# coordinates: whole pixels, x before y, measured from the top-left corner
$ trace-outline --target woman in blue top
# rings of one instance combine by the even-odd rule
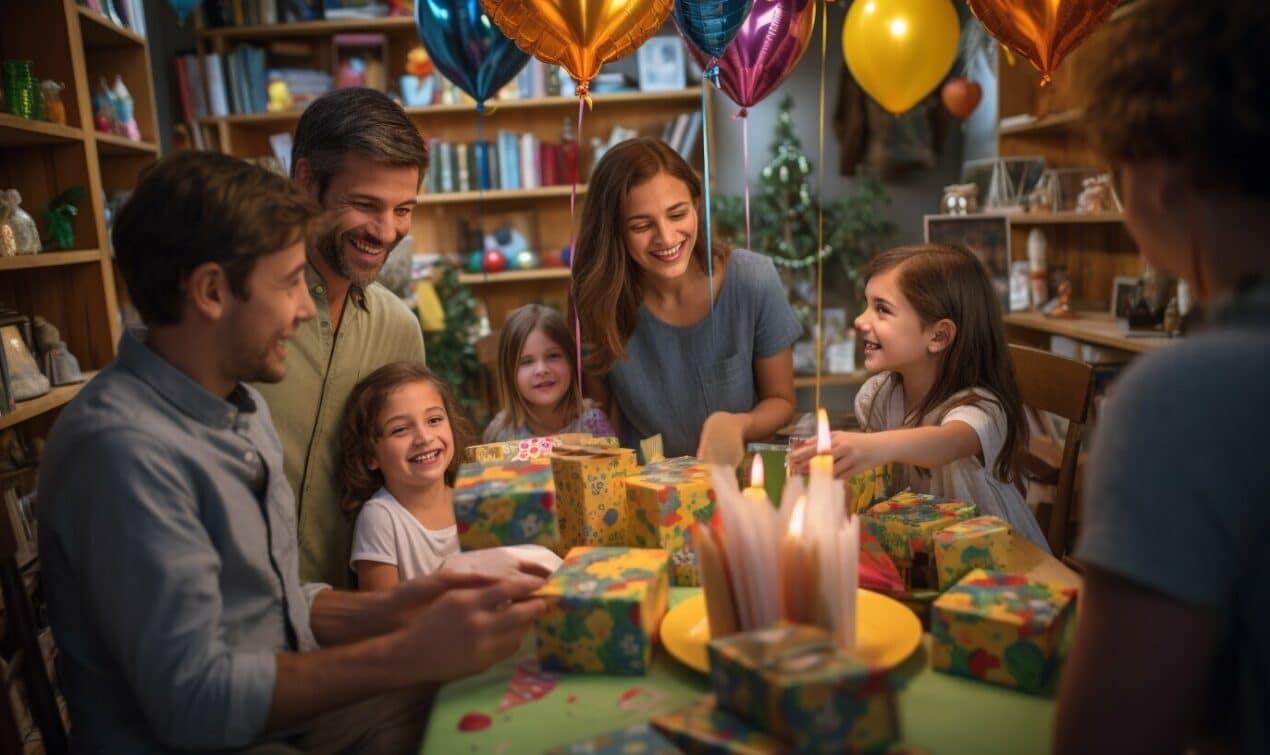
[[[708,274],[699,178],[677,152],[658,140],[638,137],[611,148],[593,169],[573,261],[574,290],[581,325],[587,393],[611,409],[624,447],[635,447],[640,439],[661,433],[666,456],[695,454],[704,420],[716,411],[733,414],[745,440],[768,437],[790,420],[795,409],[791,345],[802,333],[771,260],[746,250],[713,249],[713,291]]]

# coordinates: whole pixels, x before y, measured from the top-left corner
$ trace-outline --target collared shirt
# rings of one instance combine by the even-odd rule
[[[59,673],[73,723],[73,750],[124,752],[244,746],[263,734],[274,689],[277,652],[317,648],[309,623],[309,603],[321,585],[303,586],[299,578],[292,491],[282,472],[282,451],[263,401],[252,388],[239,385],[227,399],[213,395],[130,334],[124,334],[117,357],[62,411],[47,444],[40,477],[40,558],[49,616],[59,650]]]
[[[327,287],[311,264],[306,270],[306,278],[318,315],[301,325],[295,337],[289,340],[285,378],[281,383],[255,385],[269,405],[284,452],[286,477],[296,492],[301,575],[305,580],[328,583],[337,587],[351,587],[352,574],[347,567],[352,535],[352,520],[340,507],[339,458],[339,427],[346,400],[358,381],[383,365],[400,360],[424,362],[422,330],[417,319],[399,298],[376,282],[362,290],[351,288],[337,330],[331,319]]]

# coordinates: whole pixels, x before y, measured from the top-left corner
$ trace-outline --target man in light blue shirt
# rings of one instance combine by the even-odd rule
[[[381,593],[349,593],[299,581],[294,498],[283,471],[282,451],[265,403],[247,381],[279,381],[285,374],[286,341],[315,311],[305,281],[305,246],[317,224],[319,209],[286,179],[222,154],[183,153],[162,162],[146,176],[116,220],[113,239],[122,275],[148,329],[144,338],[125,334],[116,358],[64,410],[49,438],[40,481],[40,555],[51,626],[60,649],[59,674],[70,709],[74,751],[134,752],[265,746],[270,753],[327,750],[366,752],[414,751],[428,711],[420,685],[474,672],[513,652],[541,605],[526,598],[542,581],[520,573],[501,579],[441,572]]]

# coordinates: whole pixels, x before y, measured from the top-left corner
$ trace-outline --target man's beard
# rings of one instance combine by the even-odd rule
[[[336,232],[323,237],[318,241],[317,246],[319,253],[328,264],[340,275],[351,281],[358,288],[365,288],[377,279],[379,268],[372,271],[363,271],[350,265],[342,253],[342,242],[344,234]],[[387,250],[391,250],[394,245],[389,245]]]

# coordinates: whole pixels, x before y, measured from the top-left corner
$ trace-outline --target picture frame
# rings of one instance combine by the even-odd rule
[[[1131,276],[1114,276],[1110,300],[1110,313],[1115,319],[1127,321],[1136,296],[1137,291],[1141,284],[1140,278]]]
[[[677,36],[656,36],[647,40],[637,51],[639,89],[645,92],[659,92],[685,89],[686,75],[685,52],[682,40]]]
[[[24,401],[43,395],[49,391],[51,386],[48,380],[42,373],[18,323],[0,324],[0,346],[3,350],[11,398],[16,401]]]
[[[989,273],[993,287],[1003,312],[1010,312],[1009,281],[1011,254],[1011,223],[1008,215],[981,214],[977,215],[924,215],[924,234],[925,242],[965,247],[983,262]]]

